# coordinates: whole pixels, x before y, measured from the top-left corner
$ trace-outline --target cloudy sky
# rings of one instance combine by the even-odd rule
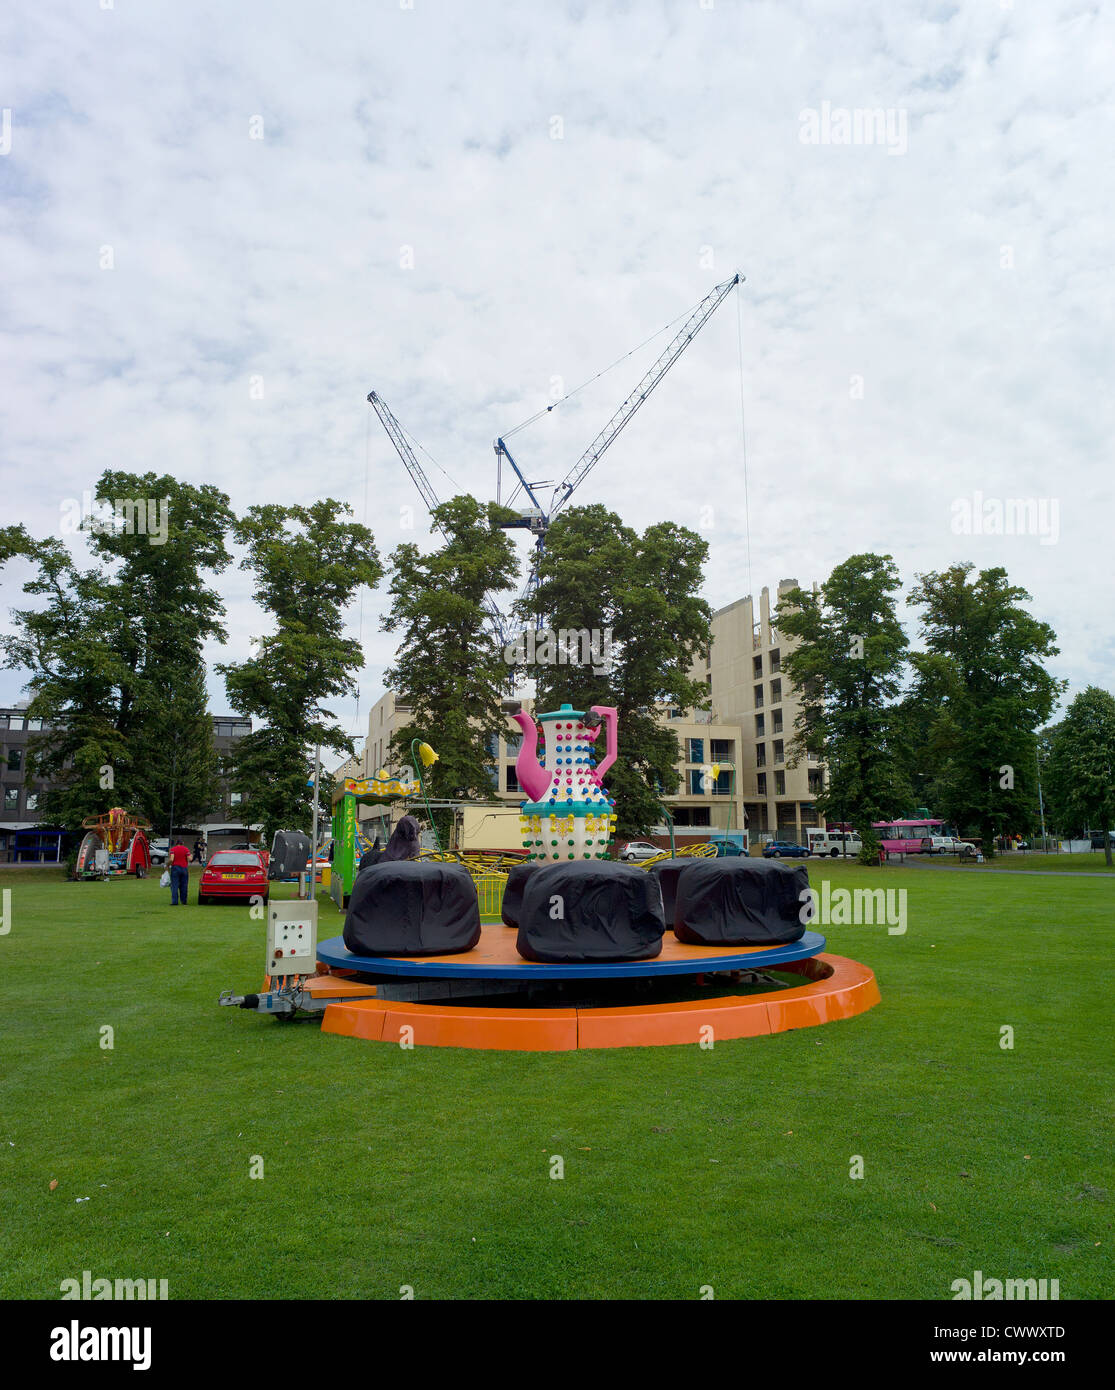
[[[702,530],[711,544],[706,597],[717,607],[785,577],[816,581],[856,550],[891,552],[905,577],[960,560],[1006,567],[1061,639],[1056,674],[1115,690],[1110,365],[1113,11],[1074,0],[969,0],[962,4],[712,0],[511,4],[504,0],[8,0],[0,17],[3,381],[0,397],[0,517],[46,535],[107,466],[162,471],[223,486],[238,509],[260,500],[344,499],[371,525],[382,553],[425,532],[419,498],[364,397],[374,387],[440,466],[424,460],[436,492],[495,496],[493,439],[642,342],[738,269],[747,277],[579,491],[641,528],[666,517]],[[655,355],[654,343],[517,438],[517,456],[533,479],[560,479]],[[350,630],[365,652],[360,712],[379,696],[393,640],[379,631],[383,589],[352,606]],[[1033,503],[1042,535],[958,534],[969,508],[1019,497]],[[223,575],[230,641],[209,659],[239,659],[262,626],[245,573]],[[25,570],[13,563],[0,576],[2,613],[18,602]],[[743,478],[740,335],[750,503],[751,575]],[[1,672],[0,703],[20,697],[21,677]],[[337,710],[346,728],[360,728],[352,700]],[[228,703],[214,676],[213,711]]]

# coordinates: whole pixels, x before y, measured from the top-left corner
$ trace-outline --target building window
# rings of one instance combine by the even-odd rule
[[[732,778],[733,774],[731,769],[723,769],[718,772],[716,780],[711,789],[713,795],[722,796],[730,795],[732,790]]]
[[[37,717],[33,718],[28,718],[26,722],[26,727],[28,731],[41,731],[42,727],[42,719]]]
[[[757,794],[763,796],[767,796],[767,778],[765,773],[757,773]]]
[[[759,743],[756,747],[756,767],[764,767],[766,764],[766,748],[765,743]]]
[[[520,789],[516,768],[512,765],[506,766],[506,790],[509,792],[518,792]]]
[[[773,742],[773,759],[776,764],[785,762],[784,751],[784,740],[778,739]]]
[[[19,806],[19,787],[5,787],[3,804],[6,811],[18,812]]]
[[[7,729],[9,720],[7,715],[0,713],[0,729]]]
[[[776,734],[783,732],[783,718],[782,711],[778,710],[773,713],[772,720],[772,733]]]
[[[780,796],[785,795],[785,776],[784,772],[776,771],[774,775],[775,779],[775,795]]]
[[[698,769],[694,768],[689,770],[688,775],[689,791],[689,795],[698,796],[706,794],[706,789],[704,782],[706,774],[703,769]]]
[[[762,675],[762,657],[761,654],[753,658],[753,676],[759,679]]]
[[[28,792],[25,799],[25,809],[29,812],[38,811],[39,795],[37,792]]]
[[[9,771],[16,772],[22,770],[23,762],[23,757],[22,750],[18,748],[11,748],[8,753],[8,767]]]
[[[815,796],[820,794],[823,790],[823,772],[819,769],[809,769],[807,772],[808,788],[809,793]]]
[[[237,792],[231,792],[230,794],[229,801],[231,806],[238,806],[242,804],[243,797],[241,793]]]
[[[486,749],[489,757],[493,759],[498,759],[499,755],[499,735],[492,733],[487,736],[486,743]]]
[[[522,747],[523,736],[521,735],[511,736],[505,739],[506,750],[508,757],[517,757]]]
[[[668,718],[672,720],[682,720],[685,716],[685,710],[678,708],[671,708],[668,713]]]
[[[780,680],[771,681],[771,703],[774,704],[780,703],[782,699],[782,689]]]
[[[761,737],[765,736],[765,715],[761,714],[755,716],[755,733],[756,737]]]
[[[762,708],[764,704],[764,697],[762,685],[756,685],[753,692],[754,698],[754,708]]]
[[[712,762],[729,762],[734,760],[734,744],[732,740],[718,739],[710,739],[710,756]]]
[[[780,672],[780,648],[773,648],[769,654],[770,660],[770,672],[773,674]]]
[[[687,741],[687,761],[693,763],[704,763],[704,738],[689,738]]]

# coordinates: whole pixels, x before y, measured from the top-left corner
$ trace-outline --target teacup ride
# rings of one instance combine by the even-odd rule
[[[616,758],[617,710],[599,706],[583,712],[566,705],[537,717],[544,730],[544,764],[537,759],[542,740],[532,717],[517,709],[512,715],[524,733],[516,770],[527,797],[521,808],[522,839],[530,860],[511,869],[504,884],[500,923],[482,923],[474,879],[460,864],[417,861],[373,865],[356,876],[343,934],[317,944],[318,975],[301,984],[328,1033],[399,1044],[518,1050],[551,1050],[697,1043],[757,1036],[849,1018],[880,1002],[873,971],[858,962],[825,952],[825,938],[807,926],[808,874],[804,865],[748,858],[664,858],[644,869],[609,859],[615,804],[601,780]],[[602,728],[606,731],[605,754],[597,760],[594,746]]]

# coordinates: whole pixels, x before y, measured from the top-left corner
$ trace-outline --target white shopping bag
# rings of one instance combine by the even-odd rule
[[[170,887],[171,880],[170,877],[169,870],[164,870],[160,880],[160,887],[165,888]]]

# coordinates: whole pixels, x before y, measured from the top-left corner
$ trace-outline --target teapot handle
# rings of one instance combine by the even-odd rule
[[[617,726],[618,712],[617,707],[591,706],[592,710],[603,718],[606,723],[606,750],[605,757],[600,761],[595,769],[597,780],[601,779],[614,762],[617,755]]]

